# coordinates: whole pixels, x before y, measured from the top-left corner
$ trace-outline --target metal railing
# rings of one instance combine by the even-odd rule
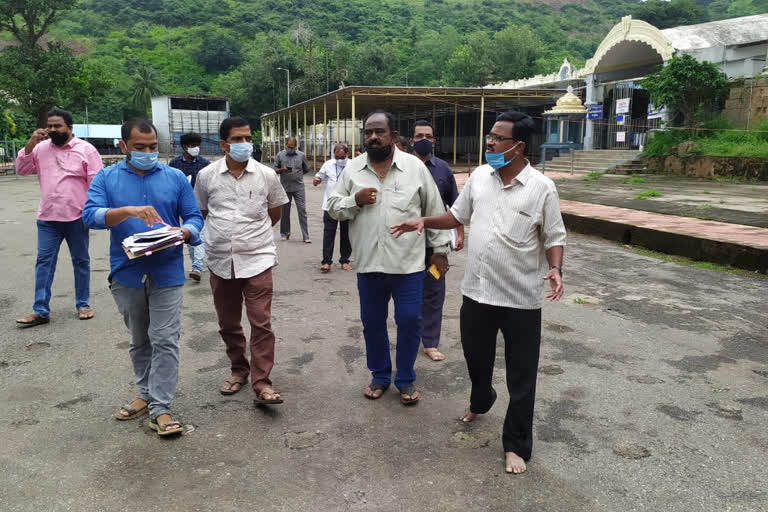
[[[0,176],[5,175],[16,175],[15,162],[18,151],[22,149],[25,146],[26,142],[21,140],[0,140]]]

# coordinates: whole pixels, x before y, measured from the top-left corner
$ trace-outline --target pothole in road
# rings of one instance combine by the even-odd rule
[[[648,457],[652,454],[649,449],[638,444],[632,443],[621,443],[613,446],[613,452],[618,456],[629,459],[636,460]]]
[[[298,450],[310,448],[316,446],[327,438],[327,435],[319,431],[312,432],[302,431],[297,432],[288,432],[284,434],[284,438],[285,444],[289,449]]]

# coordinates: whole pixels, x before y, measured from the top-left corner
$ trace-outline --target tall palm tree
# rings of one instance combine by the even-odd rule
[[[145,64],[138,68],[132,77],[135,83],[135,88],[133,98],[133,104],[140,112],[147,113],[151,104],[151,97],[161,94],[161,90],[159,86],[159,76],[157,71],[152,67]]]

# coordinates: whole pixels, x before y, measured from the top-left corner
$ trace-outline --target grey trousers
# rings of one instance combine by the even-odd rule
[[[281,236],[289,237],[291,232],[290,214],[291,208],[291,200],[295,201],[299,219],[300,227],[302,232],[303,240],[308,240],[309,238],[306,209],[305,190],[303,187],[301,189],[291,192],[286,192],[289,200],[282,208],[282,214],[280,222],[280,230]]]
[[[158,288],[149,276],[142,288],[132,288],[113,281],[110,287],[119,312],[123,315],[124,321],[131,334],[131,341],[129,351],[134,370],[136,384],[141,398],[149,403],[149,411],[152,418],[169,412],[171,403],[175,395],[178,375],[179,357],[180,318],[183,294],[182,286],[177,286]]]

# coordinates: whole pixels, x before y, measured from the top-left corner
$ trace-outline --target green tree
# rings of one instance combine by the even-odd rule
[[[529,27],[510,25],[504,29],[494,34],[493,40],[495,71],[494,78],[499,81],[505,81],[535,76],[537,69],[537,60],[542,56],[541,43]]]
[[[21,45],[28,48],[38,45],[41,39],[48,31],[52,24],[58,20],[64,13],[76,4],[78,0],[1,0],[0,5],[0,29],[9,31]]]
[[[443,74],[443,83],[448,86],[467,87],[488,85],[492,80],[495,68],[495,63],[491,54],[492,44],[492,39],[486,32],[478,31],[469,35],[465,44],[456,49],[446,64],[446,68]]]
[[[729,88],[728,81],[718,67],[708,62],[699,62],[690,55],[684,55],[680,57],[674,57],[656,72],[649,75],[642,81],[642,85],[649,93],[652,103],[657,106],[664,106],[682,114],[687,125],[692,126],[701,121],[701,114],[719,104]]]
[[[633,17],[647,22],[660,29],[664,29],[684,25],[694,24],[700,21],[702,16],[702,12],[695,3],[690,0],[647,0],[638,5],[632,12]]]
[[[446,64],[455,51],[461,44],[461,37],[455,27],[449,25],[442,27],[440,31],[428,30],[421,33],[413,46],[408,67],[410,85],[424,86],[438,84],[443,70]]]
[[[83,78],[82,60],[76,59],[71,49],[55,42],[44,43],[43,38],[53,23],[59,19],[65,11],[72,8],[77,0],[2,0],[0,4],[0,29],[8,31],[14,38],[17,45],[5,49],[0,55],[0,93],[18,103],[24,110],[38,119],[39,126],[45,126],[47,111],[55,105],[64,103],[67,97],[82,91],[80,84],[72,81],[77,77]]]
[[[162,93],[159,84],[159,76],[157,71],[149,65],[142,65],[136,71],[133,76],[134,83],[133,104],[138,111],[146,115],[151,105],[151,98]]]

